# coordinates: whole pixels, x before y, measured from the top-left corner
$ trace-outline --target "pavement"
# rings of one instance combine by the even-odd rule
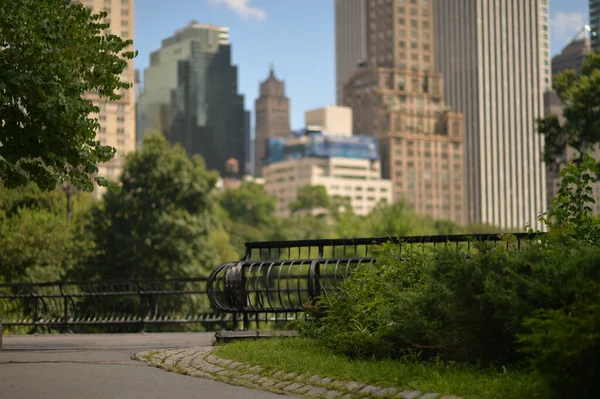
[[[3,347],[0,351],[0,398],[23,399],[52,398],[69,399],[93,399],[116,398],[141,399],[175,398],[179,399],[200,398],[280,399],[282,395],[239,386],[233,386],[213,380],[171,373],[132,359],[135,353],[150,350],[193,347],[206,348],[211,346],[214,333],[159,333],[153,334],[67,335],[47,335],[3,336]]]

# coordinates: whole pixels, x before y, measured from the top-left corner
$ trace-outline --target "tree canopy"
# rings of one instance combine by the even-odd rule
[[[90,193],[76,193],[73,199],[73,210],[76,216],[71,224],[66,221],[66,196],[58,190],[43,192],[33,184],[17,189],[8,189],[0,184],[0,282],[29,282],[54,281],[66,278],[71,270],[81,262],[85,263],[93,248],[89,235],[83,234],[80,230],[81,223],[90,207],[92,199]]]
[[[307,185],[298,189],[296,200],[289,204],[290,210],[294,213],[301,211],[311,211],[319,209],[324,209],[328,211],[331,206],[331,202],[326,189],[323,185]]]
[[[214,214],[215,202],[213,193],[218,177],[217,173],[207,171],[202,157],[195,156],[190,159],[180,145],[170,146],[165,137],[158,132],[145,137],[142,149],[127,156],[123,173],[120,180],[121,190],[108,191],[104,198],[104,204],[94,212],[89,228],[93,231],[98,253],[95,263],[96,276],[107,279],[118,278],[171,278],[207,274],[219,261],[217,249],[211,244],[210,233],[219,226]]]
[[[573,70],[568,70],[554,77],[553,88],[564,105],[562,121],[559,115],[550,115],[538,121],[538,131],[545,136],[545,149],[544,158],[547,163],[554,164],[564,153],[568,147],[575,149],[579,154],[577,162],[582,162],[585,152],[592,149],[600,142],[600,52],[596,52],[587,56],[580,74]]]
[[[103,22],[106,13],[95,14],[83,5],[61,0],[21,0],[4,2],[0,10],[0,177],[7,187],[26,186],[31,180],[44,190],[53,190],[60,181],[71,181],[77,188],[91,190],[94,178],[101,185],[106,185],[106,180],[95,176],[98,170],[96,164],[110,160],[115,154],[114,148],[102,145],[94,137],[99,124],[93,114],[100,111],[88,96],[106,100],[119,100],[121,91],[131,88],[131,84],[121,79],[121,75],[135,54],[129,48],[133,41],[103,33],[110,25]]]

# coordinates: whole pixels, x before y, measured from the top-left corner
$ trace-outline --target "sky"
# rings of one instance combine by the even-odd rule
[[[254,102],[258,95],[259,83],[267,77],[270,64],[274,64],[275,74],[285,82],[287,95],[290,100],[292,129],[303,128],[305,111],[335,103],[334,0],[135,0],[135,33],[134,44],[139,53],[135,61],[136,68],[142,70],[148,66],[150,53],[160,48],[161,40],[172,35],[175,31],[187,25],[193,20],[203,23],[229,27],[233,62],[238,68],[238,92],[244,95],[246,109],[253,112]],[[588,21],[588,0],[549,0],[551,19],[551,39],[552,55],[559,53],[562,48]]]

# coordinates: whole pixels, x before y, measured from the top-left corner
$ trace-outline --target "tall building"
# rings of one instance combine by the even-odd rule
[[[134,87],[121,92],[121,99],[114,101],[102,100],[93,94],[88,95],[100,109],[98,117],[100,126],[96,136],[102,145],[109,145],[116,149],[115,157],[111,161],[98,165],[98,174],[110,180],[116,181],[120,177],[126,154],[135,150],[136,144],[135,136],[136,126],[136,118],[135,75],[134,60],[128,60],[128,65],[121,76],[123,81],[134,83]],[[95,12],[106,11],[107,15],[106,20],[111,24],[107,32],[119,36],[124,40],[133,39],[134,31],[134,0],[121,0],[112,2],[103,0],[82,0],[78,2],[90,8]],[[96,189],[97,196],[101,194],[104,190]]]
[[[141,86],[141,80],[140,71],[137,69],[135,69],[134,74],[134,90],[136,102],[137,105],[137,100],[140,96],[142,87]]]
[[[327,134],[342,135],[352,135],[353,131],[352,120],[352,110],[350,107],[334,106],[328,106],[311,110],[305,112],[305,126],[317,126],[322,128],[323,133]]]
[[[523,229],[528,222],[534,227],[541,227],[536,218],[546,207],[545,167],[542,160],[543,138],[536,131],[536,119],[544,116],[544,92],[551,89],[549,26],[548,0],[435,0],[436,69],[444,75],[445,102],[464,115],[466,127],[466,155],[469,222],[489,223],[504,228]]]
[[[288,217],[291,213],[289,206],[297,197],[298,189],[308,185],[323,185],[330,197],[339,196],[348,200],[357,215],[366,215],[381,203],[388,203],[392,202],[391,181],[382,179],[376,138],[367,136],[327,135],[320,131],[305,130],[301,136],[285,139],[269,139],[268,152],[263,168],[266,192],[277,199],[276,215],[280,217]]]
[[[289,100],[285,95],[285,83],[276,77],[273,66],[271,65],[269,75],[266,80],[261,83],[259,89],[260,95],[255,101],[255,129],[254,152],[254,172],[255,176],[262,176],[262,163],[263,159],[266,155],[267,143],[269,138],[280,138],[290,136],[290,104]]]
[[[586,31],[584,31],[582,37],[578,37],[567,44],[560,53],[552,58],[552,77],[566,70],[574,70],[578,73],[580,73],[583,66],[583,62],[588,54],[591,52],[591,40]]]
[[[245,173],[246,160],[244,99],[242,95],[237,94],[237,67],[232,64],[228,28],[199,24],[193,20],[189,25],[175,32],[173,36],[163,40],[161,48],[150,55],[150,66],[144,70],[144,89],[139,99],[137,139],[139,143],[148,132],[158,130],[164,133],[172,143],[180,143],[189,154],[198,154],[203,156],[208,169],[217,170],[224,176],[227,172],[227,161],[234,158],[239,166],[238,170],[241,176]]]
[[[343,88],[346,82],[357,68],[359,64],[363,63],[366,57],[366,15],[365,0],[335,0],[335,31],[336,71],[336,97],[338,106],[343,104]]]
[[[592,41],[591,43],[593,51],[597,51],[600,50],[600,0],[589,0],[589,6],[590,22]]]
[[[367,50],[366,66],[355,72],[345,85],[344,102],[353,109],[353,130],[378,137],[380,149],[383,177],[393,181],[394,201],[403,200],[417,212],[462,224],[466,223],[466,210],[464,184],[464,131],[462,115],[452,112],[444,105],[442,75],[434,72],[433,12],[431,2],[424,0],[397,0],[381,2],[377,0],[367,0],[365,5],[368,25],[366,30]]]
[[[247,175],[253,175],[254,166],[253,161],[253,147],[252,138],[251,111],[244,111],[244,130],[245,128],[244,137],[244,142],[246,158],[246,163],[244,167],[245,173]]]

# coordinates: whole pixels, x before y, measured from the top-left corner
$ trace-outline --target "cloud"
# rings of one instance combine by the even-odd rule
[[[254,18],[258,20],[266,20],[266,12],[262,9],[250,6],[249,3],[252,0],[209,0],[210,3],[215,5],[224,4],[237,14],[244,18]]]
[[[566,44],[574,37],[577,32],[587,24],[584,12],[558,12],[550,21],[551,36],[553,41],[556,43],[560,43],[561,46]]]

